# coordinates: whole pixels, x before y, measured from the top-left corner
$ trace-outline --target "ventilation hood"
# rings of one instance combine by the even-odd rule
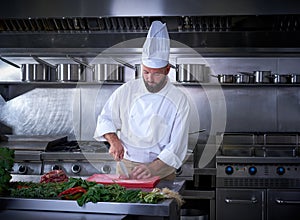
[[[123,41],[145,37],[151,22],[157,20],[167,23],[171,39],[188,46],[203,54],[238,54],[265,53],[294,54],[298,55],[300,46],[300,2],[291,0],[274,0],[269,2],[257,0],[200,0],[196,1],[192,0],[154,0],[150,1],[138,0],[38,0],[11,0],[1,5],[0,10],[0,56],[8,55],[12,56],[27,55],[50,55],[57,56],[65,54],[88,56],[96,54]],[[132,48],[126,48],[127,53]]]

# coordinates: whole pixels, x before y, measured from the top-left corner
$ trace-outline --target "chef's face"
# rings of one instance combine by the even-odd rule
[[[160,68],[150,68],[143,65],[142,66],[142,73],[144,82],[146,87],[149,92],[155,93],[160,91],[165,85],[167,81],[167,74],[169,73],[170,67],[168,64],[166,67]]]

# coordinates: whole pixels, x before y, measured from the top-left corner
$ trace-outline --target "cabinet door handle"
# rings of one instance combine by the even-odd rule
[[[275,200],[277,204],[300,204],[300,201],[295,201],[287,200],[277,199]]]
[[[225,198],[225,202],[229,204],[238,204],[236,203],[241,204],[255,204],[259,201],[254,197],[253,197],[250,199],[243,200],[239,199],[233,199]]]

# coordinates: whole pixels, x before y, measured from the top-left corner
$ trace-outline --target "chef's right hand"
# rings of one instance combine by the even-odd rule
[[[114,133],[109,133],[104,135],[104,138],[108,140],[109,144],[110,144],[109,153],[113,156],[114,160],[118,161],[123,159],[124,155],[124,148],[120,140],[116,134]]]
[[[112,156],[113,156],[114,160],[118,161],[123,159],[124,155],[124,149],[120,141],[118,143],[114,143],[110,145],[109,152]]]

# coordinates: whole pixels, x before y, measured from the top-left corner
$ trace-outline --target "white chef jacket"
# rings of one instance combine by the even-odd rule
[[[182,165],[182,162],[186,155],[187,150],[188,138],[190,107],[188,100],[185,94],[168,81],[165,87],[157,93],[152,93],[147,90],[145,86],[142,78],[130,81],[121,86],[112,94],[103,108],[101,113],[98,117],[94,138],[99,141],[103,141],[103,135],[107,133],[117,133],[125,150],[124,158],[131,161],[145,163],[149,163],[158,158],[165,163],[177,169]]]

